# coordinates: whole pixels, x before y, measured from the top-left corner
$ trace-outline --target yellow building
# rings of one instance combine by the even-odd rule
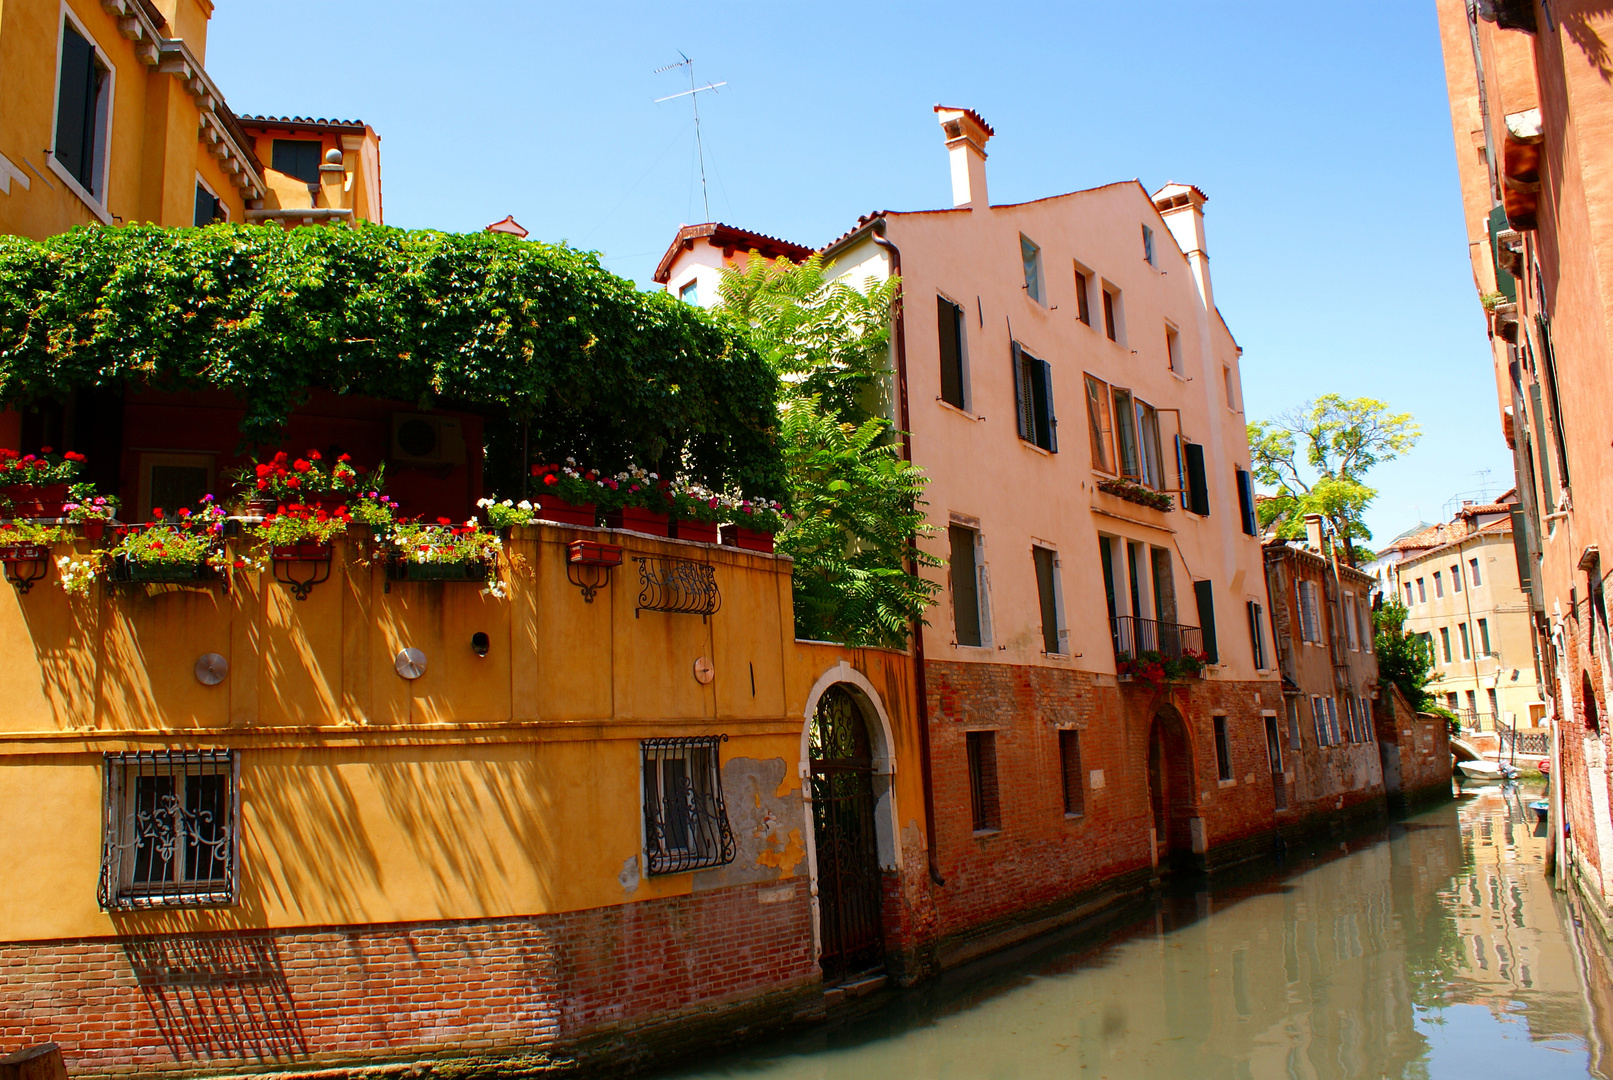
[[[365,124],[257,118],[245,124],[234,115],[204,66],[211,0],[17,0],[0,8],[0,202],[0,232],[43,239],[77,225],[147,222],[165,225],[205,224],[214,221],[285,220],[292,224],[331,218],[381,221],[379,139]],[[319,143],[317,160],[308,162],[311,143]]]

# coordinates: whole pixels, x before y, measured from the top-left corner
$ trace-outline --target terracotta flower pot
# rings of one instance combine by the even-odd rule
[[[733,546],[741,549],[763,553],[773,553],[775,549],[774,533],[731,524],[722,526],[722,543],[726,546]]]
[[[718,543],[719,533],[717,523],[696,521],[689,519],[677,519],[671,522],[671,535],[678,539],[714,545]]]
[[[92,542],[100,541],[105,534],[106,523],[103,519],[82,522],[82,534],[85,539]]]
[[[535,501],[539,509],[538,519],[564,525],[590,527],[595,526],[597,521],[596,504],[572,504],[552,494],[540,493],[535,496]]]
[[[68,500],[69,484],[34,485],[30,484],[13,484],[0,489],[0,500],[9,504],[9,515],[16,518],[60,518],[63,514],[63,504]]]
[[[668,515],[632,506],[606,512],[606,524],[608,528],[613,529],[632,531],[658,537],[670,537],[670,523]]]

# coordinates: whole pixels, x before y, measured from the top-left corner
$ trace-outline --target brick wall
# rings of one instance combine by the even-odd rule
[[[583,1045],[595,1056],[654,1053],[655,1038],[639,1038],[628,1048],[619,1036],[674,1019],[685,1025],[756,1024],[759,1005],[786,1014],[817,987],[807,883],[798,880],[772,885],[744,885],[678,897],[548,916],[417,924],[0,945],[0,1050],[57,1041],[73,1075],[184,1072],[263,1066],[352,1064],[470,1054],[474,1058],[568,1054]]]
[[[1379,700],[1374,703],[1375,731],[1384,760],[1385,786],[1398,786],[1389,796],[1396,804],[1409,805],[1451,796],[1452,770],[1448,723],[1443,717],[1416,713],[1393,684],[1383,683]]]
[[[1150,729],[1157,712],[1179,714],[1191,746],[1193,779],[1206,850],[1197,853],[1212,865],[1245,847],[1255,854],[1270,847],[1275,808],[1261,707],[1280,708],[1279,685],[1198,680],[1157,690],[1144,682],[1119,684],[1114,677],[1036,666],[934,661],[927,663],[936,825],[944,888],[921,883],[924,904],[934,910],[929,932],[943,938],[1083,896],[1153,865],[1148,769]],[[994,730],[1001,827],[986,834],[973,831],[965,733],[972,730]],[[1058,730],[1068,727],[1081,732],[1084,813],[1073,818],[1064,812]],[[1234,779],[1225,786],[1219,781],[1212,718],[1225,713]],[[910,887],[904,899],[911,905],[920,902]]]

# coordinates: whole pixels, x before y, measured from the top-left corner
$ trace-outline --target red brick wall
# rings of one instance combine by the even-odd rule
[[[1261,708],[1281,708],[1278,684],[1201,681],[1158,690],[1146,683],[1098,685],[1102,677],[1045,667],[935,661],[927,663],[936,822],[943,887],[926,889],[935,913],[933,934],[944,936],[1094,890],[1117,876],[1150,868],[1149,831],[1153,824],[1148,785],[1148,740],[1154,715],[1167,703],[1181,714],[1192,745],[1195,782],[1212,864],[1230,845],[1269,835],[1274,827],[1274,802]],[[988,728],[995,730],[1001,830],[981,837],[973,834],[965,732]],[[1064,726],[1080,730],[1085,809],[1080,818],[1065,817],[1057,731]],[[1225,712],[1235,781],[1224,788],[1218,782],[1212,715]],[[1103,770],[1104,787],[1091,787],[1091,771]]]
[[[148,1073],[278,1063],[321,1064],[398,1060],[456,1053],[488,1056],[562,1049],[580,1040],[686,1013],[714,1014],[772,993],[812,988],[817,982],[806,882],[744,885],[668,899],[529,918],[129,939],[0,944],[0,1053],[51,1040],[61,1044],[70,1073]]]

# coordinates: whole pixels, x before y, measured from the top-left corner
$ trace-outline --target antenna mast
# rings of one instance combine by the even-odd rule
[[[718,87],[726,85],[726,81],[696,87],[692,59],[679,50],[679,54],[682,59],[679,63],[669,64],[656,69],[651,73],[660,73],[682,67],[688,69],[690,89],[679,93],[656,99],[654,103],[658,103],[689,95],[693,104],[694,122],[697,144],[705,219],[711,221],[706,175],[704,164],[703,146],[698,109],[698,93],[709,90],[715,93]]]

